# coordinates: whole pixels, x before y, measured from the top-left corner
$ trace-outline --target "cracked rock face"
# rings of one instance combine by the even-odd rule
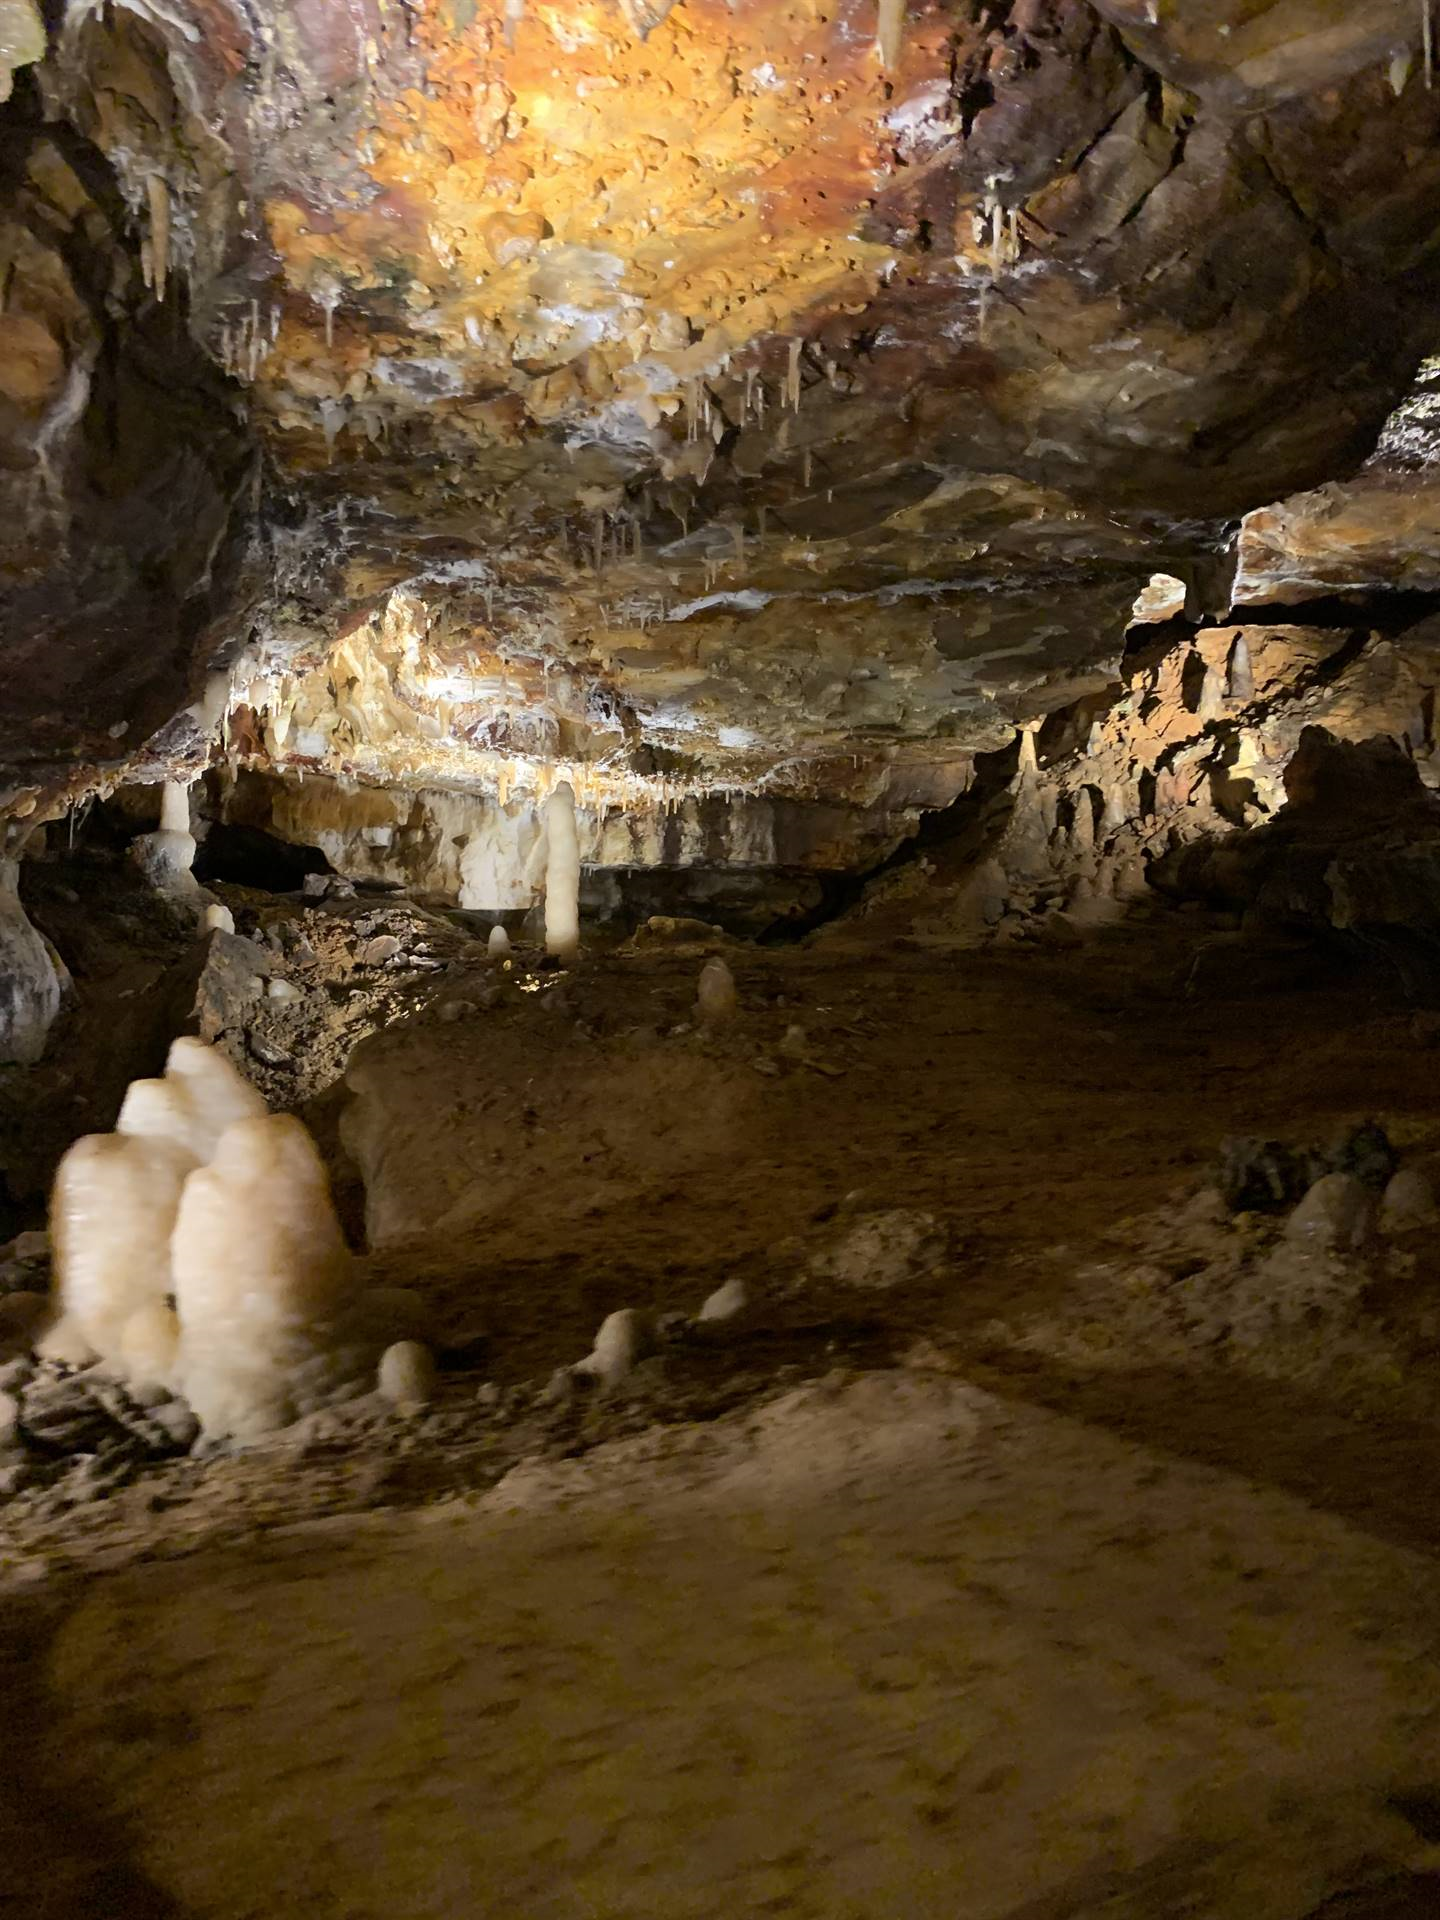
[[[737,793],[843,816],[834,864],[858,860],[967,788],[975,754],[1006,745],[1017,726],[1114,686],[1133,604],[1162,573],[1206,613],[1230,606],[1230,569],[1216,562],[1242,516],[1237,603],[1394,585],[1431,589],[1434,505],[1403,420],[1353,484],[1440,332],[1440,95],[1427,87],[1419,10],[1406,0],[1227,0],[1198,11],[1129,0],[960,0],[951,5],[493,0],[134,0],[107,9],[69,0],[41,44],[28,0],[0,4],[6,297],[0,319],[0,757],[12,816],[43,819],[94,785],[197,768],[222,749],[239,767],[535,807],[560,777],[591,803],[653,820]]]

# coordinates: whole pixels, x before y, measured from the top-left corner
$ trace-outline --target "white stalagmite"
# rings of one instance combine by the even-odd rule
[[[268,1111],[262,1095],[248,1083],[223,1053],[195,1037],[181,1036],[170,1046],[164,1079],[133,1081],[126,1094],[117,1123],[117,1132],[171,1139],[188,1151],[198,1165],[211,1159],[223,1133],[239,1120],[263,1116]]]
[[[180,1327],[179,1384],[208,1438],[252,1438],[290,1422],[301,1404],[296,1384],[322,1359],[349,1298],[350,1264],[318,1152],[303,1124],[291,1115],[241,1120],[224,1134],[212,1164],[193,1172],[185,1184],[172,1243],[174,1290]]]
[[[547,849],[545,876],[545,945],[549,954],[567,958],[575,955],[579,945],[579,888],[580,862],[573,787],[567,782],[560,782],[547,802],[545,810]]]
[[[738,1003],[735,980],[729,967],[722,958],[715,956],[706,961],[700,973],[697,991],[697,1009],[700,1019],[709,1025],[721,1023],[732,1017],[737,1009]]]
[[[61,997],[61,980],[46,943],[30,922],[18,895],[19,863],[12,859],[0,859],[0,1064],[32,1064],[41,1058],[50,1028],[58,1013]]]
[[[140,1308],[126,1320],[120,1334],[119,1359],[121,1370],[134,1389],[172,1389],[177,1376],[179,1337],[178,1316],[164,1300],[155,1300]]]
[[[511,942],[506,928],[502,924],[497,924],[490,929],[487,941],[487,953],[491,958],[502,959],[509,956],[511,952]]]
[[[131,847],[132,856],[157,888],[189,896],[199,892],[191,872],[197,846],[190,829],[188,787],[182,783],[168,781],[163,787],[160,825],[157,831],[137,837]]]
[[[90,1135],[74,1142],[61,1160],[53,1186],[50,1219],[58,1300],[64,1323],[79,1333],[99,1358],[118,1372],[128,1372],[124,1348],[125,1329],[137,1314],[163,1306],[170,1287],[169,1246],[183,1185],[197,1163],[185,1146],[159,1134]]]
[[[50,1207],[58,1299],[64,1320],[109,1367],[140,1385],[168,1385],[169,1377],[158,1372],[173,1361],[173,1329],[164,1317],[172,1283],[170,1245],[185,1179],[213,1155],[222,1133],[237,1120],[267,1113],[263,1099],[220,1052],[197,1039],[182,1036],[170,1048],[165,1077],[133,1081],[123,1101],[115,1133],[85,1137],[71,1145],[57,1171]]]

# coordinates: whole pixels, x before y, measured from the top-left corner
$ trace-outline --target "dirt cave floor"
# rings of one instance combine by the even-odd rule
[[[440,940],[422,987],[386,1006],[343,1077],[297,1103],[321,1140],[368,1279],[421,1292],[443,1369],[434,1403],[409,1415],[364,1399],[231,1455],[55,1461],[0,1504],[13,1766],[0,1797],[0,1886],[34,1915],[590,1916],[793,1915],[1398,1920],[1440,1913],[1440,1266],[1433,1223],[1398,1224],[1356,1252],[1293,1247],[1281,1213],[1225,1205],[1222,1144],[1240,1137],[1322,1147],[1373,1121],[1408,1168],[1440,1168],[1436,1019],[1392,968],[1248,949],[1203,916],[1158,906],[1081,943],[976,951],[854,924],[797,947],[758,948],[680,930],[589,953],[566,972]],[[645,1312],[651,1351],[609,1394],[569,1377],[608,1312]],[[715,1027],[695,1019],[695,980],[710,951],[733,968],[740,1010]],[[725,1286],[738,1312],[706,1322],[700,1303]]]

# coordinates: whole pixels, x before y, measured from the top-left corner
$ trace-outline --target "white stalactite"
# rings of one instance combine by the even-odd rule
[[[893,70],[899,63],[903,50],[905,0],[878,0],[876,41],[882,64],[888,70]]]

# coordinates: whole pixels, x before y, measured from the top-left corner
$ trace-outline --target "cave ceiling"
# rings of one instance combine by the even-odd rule
[[[947,6],[850,0],[132,0],[128,6],[0,4],[0,247],[0,758],[11,795],[47,796],[218,751],[370,779],[501,789],[544,767],[581,768],[594,792],[735,788],[865,805],[939,804],[964,785],[971,756],[1112,676],[1135,597],[1160,572],[1223,612],[1231,590],[1220,556],[1242,520],[1238,598],[1260,602],[1366,582],[1439,585],[1440,515],[1421,460],[1375,448],[1440,335],[1440,117],[1415,0],[960,0]]]

